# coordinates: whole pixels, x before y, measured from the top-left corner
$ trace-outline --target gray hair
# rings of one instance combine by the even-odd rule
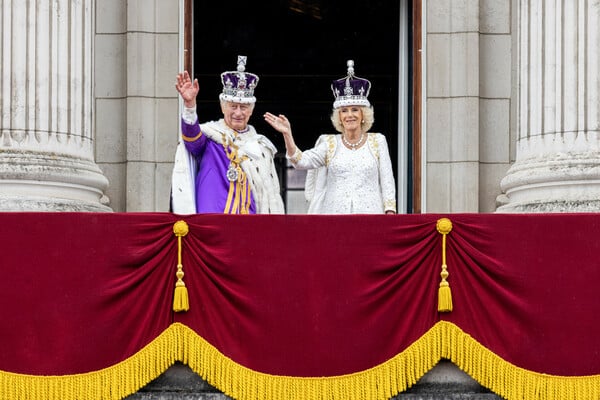
[[[227,103],[235,103],[237,102],[231,101],[220,99],[221,110]],[[242,104],[249,105],[250,106],[250,110],[253,111],[255,104],[255,102],[251,102],[253,103],[240,103],[238,104]]]

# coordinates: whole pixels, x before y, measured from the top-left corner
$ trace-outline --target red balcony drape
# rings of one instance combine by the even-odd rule
[[[600,352],[597,289],[600,279],[599,246],[595,236],[600,214],[479,214],[368,216],[245,215],[204,215],[182,216],[166,213],[4,213],[0,215],[1,266],[0,271],[0,390],[13,398],[121,398],[138,390],[176,361],[182,361],[227,394],[240,399],[283,398],[291,392],[303,394],[302,398],[387,398],[409,387],[440,359],[447,357],[477,380],[505,398],[579,398],[600,393]],[[445,249],[453,307],[451,312],[438,312],[438,292],[442,260],[442,237],[435,224],[443,216],[452,222]],[[190,232],[182,238],[182,263],[189,300],[188,312],[173,312],[178,253],[174,222],[185,220]],[[359,385],[364,393],[347,395]]]

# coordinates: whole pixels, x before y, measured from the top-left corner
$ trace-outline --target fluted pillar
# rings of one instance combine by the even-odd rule
[[[0,56],[0,107],[1,113],[0,130],[0,211],[111,211],[103,194],[109,183],[93,160],[93,68],[92,57],[94,0],[0,0]]]
[[[560,0],[520,0],[518,4],[518,91],[516,113],[517,139],[516,160],[501,183],[502,190],[506,194],[507,202],[498,208],[498,212],[577,212],[600,211],[600,147],[599,140],[600,120],[600,0],[576,0],[567,2]]]

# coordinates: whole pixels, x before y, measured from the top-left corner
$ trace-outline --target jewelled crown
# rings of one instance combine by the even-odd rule
[[[335,100],[333,106],[335,108],[352,105],[365,106],[370,106],[368,99],[371,83],[366,79],[360,78],[354,75],[354,60],[347,60],[347,77],[333,81],[331,86]]]
[[[237,67],[237,71],[226,71],[221,74],[221,78],[223,86],[223,90],[219,97],[223,101],[242,103],[252,103],[256,102],[256,98],[254,96],[254,90],[258,83],[259,79],[257,75],[251,73],[245,72],[245,68],[247,60],[247,56],[238,56]]]

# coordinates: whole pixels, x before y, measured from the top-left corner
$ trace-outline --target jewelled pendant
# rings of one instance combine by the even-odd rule
[[[232,164],[234,163],[230,163],[226,174],[227,178],[230,182],[234,182],[237,181],[239,176],[237,168]]]

